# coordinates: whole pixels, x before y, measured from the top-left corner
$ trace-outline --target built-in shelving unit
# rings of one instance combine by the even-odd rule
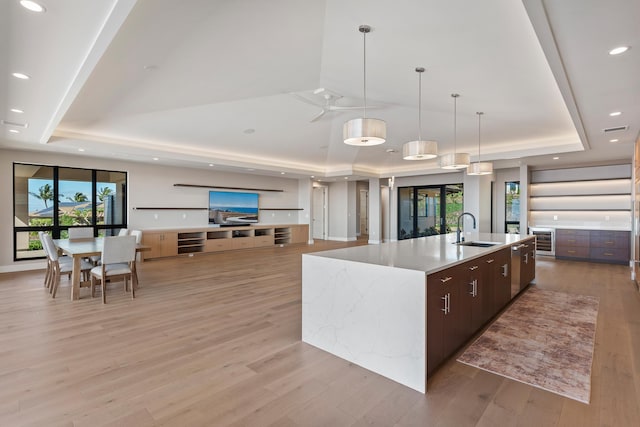
[[[532,171],[529,193],[530,225],[535,226],[593,226],[597,228],[625,228],[631,226],[631,165],[609,165],[593,167]]]
[[[281,189],[271,189],[249,188],[240,187],[222,186],[209,185],[191,184],[186,184],[176,183],[173,187],[185,187],[202,188],[221,189],[238,190],[247,191],[270,192],[285,192]]]
[[[303,210],[303,208],[259,208],[259,210],[263,210],[278,211],[288,211],[299,210]]]
[[[297,243],[306,243],[308,239],[309,226],[305,224],[296,224],[292,225],[263,225],[194,229],[160,230],[143,230],[143,244],[150,246],[150,251],[144,253],[144,258],[148,259],[179,255],[189,255],[239,249],[264,247]]]

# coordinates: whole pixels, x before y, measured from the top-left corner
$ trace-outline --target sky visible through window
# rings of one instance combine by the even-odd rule
[[[81,193],[86,196],[88,201],[92,201],[91,186],[91,182],[79,181],[61,181],[59,183],[59,202],[66,202],[74,201],[75,193]],[[36,212],[45,209],[45,204],[44,200],[39,199],[32,194],[40,195],[40,187],[42,187],[49,183],[53,191],[53,181],[49,179],[29,179],[28,189],[29,193],[28,202],[28,208],[29,212]],[[99,192],[101,188],[111,188],[112,194],[116,194],[116,185],[113,183],[105,183],[97,182],[97,189]],[[52,201],[48,200],[46,206],[52,207]]]

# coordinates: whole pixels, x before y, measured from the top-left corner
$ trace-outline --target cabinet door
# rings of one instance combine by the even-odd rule
[[[299,225],[295,225],[291,226],[291,243],[307,243],[309,239],[309,226],[305,224],[301,224]]]
[[[523,244],[521,263],[521,276],[520,289],[524,289],[535,277],[535,240],[525,240]]]
[[[482,259],[477,259],[464,264],[467,272],[466,280],[467,284],[466,295],[469,300],[470,324],[470,335],[474,333],[481,328],[485,320],[485,309],[483,305],[483,299],[486,293],[484,287],[485,283],[483,271],[484,263]]]
[[[450,295],[449,300],[448,314],[445,319],[444,338],[444,344],[445,358],[450,356],[470,338],[471,334],[471,302],[468,296],[469,282],[463,278],[466,269],[464,264],[450,269],[453,274],[454,279],[448,285],[446,282],[444,286]]]
[[[142,240],[144,246],[148,246],[152,249],[143,252],[144,256],[144,259],[149,259],[161,257],[176,256],[177,254],[177,232],[169,232],[155,233],[144,232]]]
[[[435,273],[427,277],[427,300],[426,304],[427,318],[427,323],[426,327],[427,331],[426,343],[427,369],[427,375],[429,375],[440,365],[444,358],[443,343],[443,333],[445,317],[446,303],[446,294],[440,280],[449,276]]]
[[[493,277],[493,315],[494,315],[504,308],[509,302],[511,298],[511,249],[504,249],[495,253],[495,262],[491,272]]]

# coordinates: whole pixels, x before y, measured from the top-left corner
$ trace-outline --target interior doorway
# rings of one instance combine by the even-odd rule
[[[368,236],[369,232],[368,226],[369,222],[369,204],[368,197],[369,199],[369,194],[368,190],[360,190],[359,199],[360,206],[359,213],[360,211],[359,224],[359,232],[360,236]]]
[[[312,209],[313,213],[312,224],[312,235],[314,239],[327,240],[328,222],[328,187],[314,187],[313,192]]]

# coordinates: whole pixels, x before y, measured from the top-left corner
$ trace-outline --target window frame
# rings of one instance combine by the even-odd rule
[[[60,197],[59,190],[59,173],[61,169],[73,169],[91,172],[91,224],[85,225],[93,228],[94,236],[98,236],[101,231],[112,230],[118,230],[122,228],[127,228],[128,216],[127,199],[128,201],[128,172],[116,170],[93,169],[22,162],[13,162],[13,180],[12,184],[13,204],[13,261],[15,262],[46,258],[44,256],[22,257],[18,257],[18,237],[19,233],[36,233],[39,231],[44,231],[50,233],[53,238],[60,238],[62,232],[74,226],[64,225],[60,225],[59,210],[59,201]],[[17,209],[16,178],[16,168],[22,166],[28,166],[53,168],[52,181],[53,192],[52,209],[52,225],[28,226],[16,226]],[[98,201],[97,194],[97,176],[102,172],[122,174],[124,178],[124,184],[122,188],[122,223],[115,224],[97,224],[98,219],[97,212]]]

